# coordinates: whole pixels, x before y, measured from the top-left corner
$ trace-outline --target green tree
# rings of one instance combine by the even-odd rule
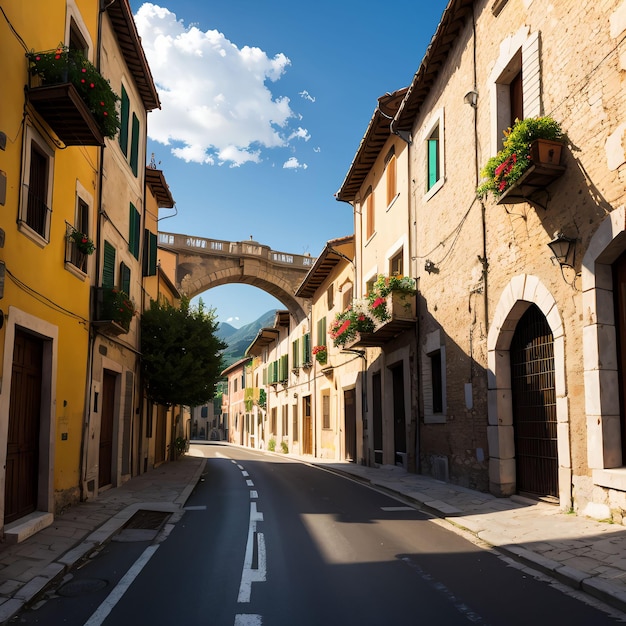
[[[156,403],[168,406],[176,405],[197,406],[202,405],[214,397],[216,384],[222,369],[221,351],[227,346],[215,334],[218,326],[214,309],[206,309],[202,301],[197,306],[191,306],[188,298],[183,298],[180,308],[164,303],[151,302],[150,308],[141,317],[141,335],[142,369],[148,398]]]

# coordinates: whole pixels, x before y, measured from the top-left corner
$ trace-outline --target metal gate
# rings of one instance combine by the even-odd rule
[[[517,482],[517,492],[541,497],[558,497],[557,429],[553,337],[544,315],[535,305],[531,305],[519,321],[514,334],[510,349],[514,436]]]

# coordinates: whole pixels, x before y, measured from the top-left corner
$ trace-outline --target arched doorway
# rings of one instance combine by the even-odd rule
[[[545,317],[536,305],[531,304],[518,322],[510,346],[511,380],[517,492],[532,496],[558,498],[558,460],[554,349],[553,335]]]

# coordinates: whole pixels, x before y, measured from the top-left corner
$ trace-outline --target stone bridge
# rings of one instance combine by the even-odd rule
[[[270,294],[279,300],[299,323],[306,317],[307,303],[305,299],[293,296],[316,259],[310,256],[273,251],[267,246],[251,240],[238,242],[210,239],[166,232],[159,232],[158,247],[176,253],[177,257],[176,283],[181,292],[191,298],[211,288],[230,283],[242,283],[254,286]]]

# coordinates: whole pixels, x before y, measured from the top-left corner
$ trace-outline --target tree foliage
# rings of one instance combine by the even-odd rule
[[[197,306],[192,306],[187,298],[183,298],[179,309],[168,303],[151,302],[150,308],[141,317],[141,335],[142,369],[148,398],[156,403],[168,406],[177,405],[200,406],[214,397],[216,384],[222,369],[221,351],[227,346],[215,334],[218,326],[214,309],[206,309],[202,301]]]

